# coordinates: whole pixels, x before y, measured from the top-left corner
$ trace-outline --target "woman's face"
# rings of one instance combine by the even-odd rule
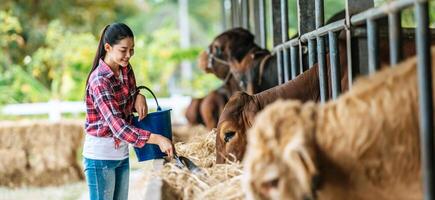
[[[117,64],[123,67],[127,66],[129,63],[130,58],[133,56],[134,52],[134,42],[133,38],[129,37],[128,37],[121,40],[116,44],[112,46],[106,43],[105,46],[106,52],[107,52],[106,56],[108,56],[110,61],[114,64]]]

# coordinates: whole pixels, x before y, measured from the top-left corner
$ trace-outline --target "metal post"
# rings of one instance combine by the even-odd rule
[[[280,2],[281,26],[282,35],[281,39],[282,43],[283,43],[289,40],[288,31],[288,11],[287,0],[280,0]]]
[[[228,30],[227,29],[227,19],[226,15],[227,17],[225,10],[226,10],[225,8],[225,4],[226,0],[222,0],[220,1],[221,3],[221,9],[222,25],[222,31]]]
[[[337,34],[331,31],[328,33],[329,43],[329,51],[331,67],[331,74],[332,94],[332,98],[335,99],[340,95],[341,91],[341,68],[339,60],[340,60],[339,55],[339,51],[337,41]]]
[[[283,47],[282,54],[283,62],[283,66],[282,68],[284,72],[284,82],[288,81],[290,76],[292,76],[293,72],[292,70],[290,75],[290,73],[289,68],[290,70],[289,54],[289,50],[287,48]]]
[[[252,16],[254,22],[253,27],[255,38],[255,43],[260,45],[261,47],[261,34],[260,25],[261,21],[260,16],[260,2],[256,0],[250,0],[249,4],[252,5],[252,12],[250,12],[250,19]]]
[[[260,23],[259,21],[260,27],[259,26],[260,33],[260,43],[262,48],[267,48],[267,34],[266,17],[266,11],[265,0],[258,0],[259,2],[259,13]]]
[[[316,38],[317,40],[317,55],[318,59],[319,75],[320,92],[321,102],[325,102],[329,99],[328,93],[328,89],[327,72],[325,56],[326,54],[324,40],[325,39],[321,36]]]
[[[249,19],[249,1],[247,0],[241,0],[241,17],[242,27],[248,30],[250,30]]]
[[[389,37],[390,57],[390,64],[392,65],[396,65],[402,58],[401,37],[401,16],[400,12],[393,12],[395,13],[391,13],[388,15],[389,27]]]
[[[429,18],[428,11],[428,2],[423,2],[421,1],[415,4],[415,16],[417,25],[416,30],[416,35],[418,66],[419,95],[420,111],[420,135],[422,158],[422,173],[424,193],[424,200],[435,200],[435,187],[434,182],[435,178],[434,169],[435,165],[434,164],[435,160],[434,155],[434,147],[433,106],[432,81],[432,73],[430,51]]]
[[[375,20],[371,19],[367,19],[367,29],[368,45],[368,49],[369,69],[369,74],[374,74],[378,69],[380,64],[379,63],[379,51],[378,30],[377,23]]]
[[[309,39],[308,42],[308,63],[309,67],[311,67],[316,63],[317,63],[316,49],[315,46],[316,48],[315,40],[313,39]]]
[[[273,46],[276,46],[281,43],[282,39],[281,21],[281,15],[280,0],[272,0],[271,4],[270,8],[271,7],[272,21],[273,40]]]
[[[279,50],[276,52],[277,58],[277,66],[278,80],[278,84],[282,84],[283,83],[282,74],[282,55],[281,50]]]
[[[315,29],[315,0],[297,0],[298,24],[298,32],[299,36],[303,36],[302,35]],[[304,71],[310,67],[315,63],[310,64],[310,60],[307,64],[304,60],[303,53],[302,45],[300,42],[299,47],[299,62],[301,70],[302,73]],[[314,45],[313,43],[310,45]],[[316,54],[314,53],[315,54],[310,54],[312,55]]]
[[[270,12],[272,16],[272,22],[271,24],[272,28],[273,46],[276,46],[280,44],[282,40],[281,37],[282,37],[281,28],[281,17],[280,0],[272,0],[271,3],[270,8]],[[282,68],[283,62],[281,49],[276,52],[277,54],[277,66],[278,80],[278,84],[282,84],[283,82],[283,77]]]
[[[281,24],[281,42],[283,43],[289,40],[288,31],[288,11],[287,0],[280,0],[280,4]],[[288,78],[291,76],[293,76],[289,74],[290,67],[289,56],[289,51],[285,48],[283,48],[283,55],[282,53],[284,63],[283,67],[284,73],[284,82],[285,82],[290,79]]]
[[[317,37],[317,52],[319,72],[319,76],[320,92],[321,102],[326,102],[328,99],[328,87],[327,72],[325,56],[326,54],[325,48],[324,39],[323,37]],[[315,3],[316,26],[316,28],[320,28],[324,23],[324,13],[323,0],[316,0]]]
[[[232,25],[233,29],[235,27],[239,27],[240,25],[239,11],[238,0],[231,0],[231,13]]]
[[[318,28],[324,25],[324,5],[323,0],[315,0],[315,11],[316,21],[315,19],[316,28]]]
[[[291,50],[291,78],[293,79],[300,74],[299,70],[298,55],[298,46],[292,46],[290,50]]]
[[[346,30],[347,53],[348,73],[349,87],[351,87],[352,83],[355,78],[361,71],[365,71],[365,69],[360,69],[360,66],[367,66],[367,40],[364,38],[352,38],[352,32],[351,28]],[[352,15],[368,9],[374,7],[373,0],[346,0],[346,23],[349,28],[351,23],[350,20],[350,16]]]

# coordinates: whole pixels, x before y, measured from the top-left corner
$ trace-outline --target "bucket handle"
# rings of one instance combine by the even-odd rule
[[[157,111],[161,111],[162,110],[155,95],[154,94],[148,87],[144,86],[141,86],[137,87],[137,93],[138,91],[139,93],[140,89],[145,89],[149,91],[152,95],[154,98],[157,105]]]

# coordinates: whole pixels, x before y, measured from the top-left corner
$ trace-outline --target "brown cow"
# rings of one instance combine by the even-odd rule
[[[318,82],[318,75],[310,71],[315,69],[312,68],[300,75],[295,79],[281,86],[276,87],[255,95],[251,96],[244,94],[233,95],[225,107],[223,112],[220,117],[217,129],[216,144],[216,149],[217,155],[216,159],[217,163],[222,163],[229,159],[241,160],[246,147],[246,132],[252,125],[253,119],[257,112],[264,108],[266,105],[271,103],[279,98],[286,99],[295,99],[303,101],[309,100],[318,101],[319,88],[320,87],[310,87],[304,86],[305,82]],[[342,91],[347,91],[347,71],[346,46],[344,40],[339,40],[339,44],[340,62],[342,67],[341,80]],[[388,42],[383,38],[380,42],[380,60],[382,66],[388,66],[389,60]],[[403,41],[403,54],[405,58],[415,55],[415,46],[413,38],[405,38]],[[329,67],[329,55],[327,55],[327,66]],[[329,74],[330,70],[328,69],[328,79],[330,80]],[[432,44],[435,44],[435,40],[432,40]],[[282,89],[288,86],[288,90]],[[313,99],[306,99],[307,96]],[[298,87],[289,85],[299,85]],[[331,92],[330,86],[329,84],[329,92]]]
[[[187,108],[185,114],[185,116],[190,125],[194,125],[201,124],[205,126],[209,130],[216,128],[219,117],[225,105],[228,101],[231,95],[229,90],[226,87],[222,86],[215,90],[214,90],[202,98],[192,98],[191,102]]]
[[[419,128],[417,76],[417,61],[415,57],[400,64],[396,67],[383,70],[370,77],[357,80],[352,90],[335,101],[331,101],[325,104],[301,103],[297,101],[283,101],[275,103],[264,110],[256,118],[254,126],[249,132],[249,143],[245,163],[245,183],[248,199],[353,199],[357,200],[370,199],[396,199],[401,200],[422,199],[422,180]],[[435,62],[431,62],[432,76],[435,75]],[[435,58],[435,48],[432,48],[431,58]]]
[[[211,92],[205,97],[204,98],[200,105],[200,113],[201,117],[203,120],[206,127],[209,131],[217,127],[217,123],[219,119],[220,115],[223,110],[224,107],[231,95],[229,91],[223,86],[221,86],[221,87]]]
[[[225,61],[217,62],[213,60],[209,61],[209,55],[204,51],[200,53],[198,60],[198,66],[207,73],[211,73],[215,74],[218,78],[224,81],[222,86],[217,89],[212,91],[206,96],[202,98],[193,98],[191,102],[187,108],[185,115],[188,122],[193,125],[198,124],[202,124],[206,126],[209,130],[216,127],[219,116],[222,111],[224,106],[228,100],[231,95],[235,92],[240,90],[238,84],[232,76],[229,70],[229,65]]]
[[[204,98],[192,98],[191,102],[187,107],[185,112],[185,116],[189,124],[194,125],[202,124],[205,125],[203,120],[200,114],[200,105]]]
[[[220,67],[227,69],[228,65],[222,66],[222,62],[229,65],[229,69],[243,91],[247,92],[249,94],[255,94],[278,85],[278,77],[276,56],[271,54],[268,50],[260,47],[254,42],[254,35],[247,30],[242,28],[233,28],[217,36],[209,46],[208,56],[217,60],[219,65],[212,67],[216,70]],[[343,19],[345,15],[345,11],[343,10],[330,18],[326,23],[331,23],[340,19]],[[206,63],[204,55],[201,63]],[[306,56],[304,52],[304,60]],[[213,59],[208,60],[213,62]],[[209,61],[209,67],[211,65]]]
[[[242,160],[246,147],[246,132],[252,125],[253,120],[256,114],[269,104],[279,99],[298,99],[304,102],[309,100],[316,101],[320,100],[318,72],[318,66],[317,64],[294,79],[286,83],[267,90],[254,95],[248,95],[247,93],[241,92],[237,93],[230,98],[223,111],[219,120],[216,139],[216,150],[217,154],[216,161],[218,163],[224,163],[226,159],[233,160],[231,159]],[[347,91],[347,71],[343,71],[342,76],[342,90]]]
[[[217,36],[209,46],[208,55],[210,61],[215,61],[220,65],[213,66],[216,72],[218,67],[222,67],[222,71],[228,67],[234,78],[239,84],[241,90],[252,94],[260,92],[277,85],[278,84],[277,80],[276,57],[271,55],[269,51],[258,46],[254,41],[254,35],[247,30],[242,28],[233,28]],[[228,64],[223,67],[222,63]],[[204,60],[204,55],[202,60]]]

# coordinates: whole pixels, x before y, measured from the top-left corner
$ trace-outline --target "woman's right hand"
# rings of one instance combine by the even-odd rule
[[[149,143],[153,144],[157,144],[162,152],[166,153],[171,160],[173,157],[173,146],[171,141],[167,138],[161,135],[157,134],[151,134],[149,139],[148,142]]]

